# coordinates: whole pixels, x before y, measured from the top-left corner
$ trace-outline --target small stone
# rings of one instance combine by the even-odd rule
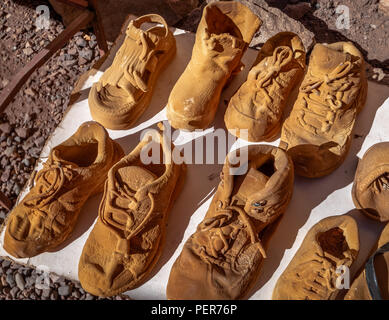
[[[86,40],[80,37],[80,39],[79,37],[76,41],[76,45],[80,47],[84,48],[87,44]]]
[[[83,65],[87,63],[88,61],[84,58],[80,56],[78,60],[78,64],[81,65]]]
[[[28,88],[23,92],[26,94],[30,96],[35,96],[35,93],[33,89],[32,88]]]
[[[12,297],[12,298],[16,298],[16,294],[19,292],[19,288],[17,287],[13,287],[10,291],[10,293]]]
[[[13,190],[14,194],[19,195],[19,194],[21,191],[21,186],[17,183],[16,182],[13,188]]]
[[[53,291],[50,296],[50,299],[53,300],[57,300],[58,298],[58,292],[57,291]]]
[[[22,291],[25,289],[25,281],[22,275],[18,273],[16,273],[15,277],[15,281],[18,288]]]
[[[0,129],[3,133],[8,134],[11,132],[11,128],[12,129],[10,124],[6,122],[7,123],[4,123],[0,124]]]
[[[31,277],[26,278],[26,285],[29,287],[33,285],[34,283],[35,285],[35,279],[37,279],[33,276],[29,276]]]
[[[8,85],[9,81],[8,79],[3,79],[2,82],[2,86],[5,87]]]
[[[25,158],[26,159],[23,159],[21,163],[26,167],[30,167],[31,163],[30,164],[30,160]]]
[[[88,293],[87,292],[85,299],[86,300],[94,300],[94,296]]]
[[[34,50],[31,48],[25,48],[22,50],[25,55],[29,56],[34,53]]]
[[[61,296],[69,296],[71,293],[71,287],[67,285],[63,286],[62,286],[58,288],[58,294]]]
[[[51,293],[51,289],[49,288],[47,289],[43,289],[42,292],[42,297],[47,298],[49,298]]]
[[[90,40],[89,42],[89,46],[92,50],[93,49],[96,47],[97,43],[98,42],[94,40]]]
[[[35,141],[35,145],[38,147],[42,147],[43,146],[45,142],[45,138],[41,136],[42,137],[38,137]]]
[[[3,268],[7,268],[11,265],[11,261],[7,260],[3,260],[2,265]]]
[[[8,157],[9,157],[14,154],[16,150],[16,146],[10,146],[9,148],[8,146],[4,152],[4,154]]]
[[[64,65],[65,67],[69,67],[73,66],[77,64],[77,60],[73,59],[75,60],[66,60],[64,61]]]
[[[41,151],[40,148],[32,148],[28,150],[28,152],[30,156],[35,158],[39,158],[40,152]]]
[[[82,296],[81,295],[79,291],[78,290],[74,290],[72,293],[72,296],[78,299]]]
[[[1,279],[1,283],[3,287],[9,286],[8,285],[8,283],[6,279],[6,275],[4,274],[3,274],[0,279]]]
[[[6,280],[9,285],[9,286],[14,287],[16,283],[15,284],[15,280],[14,277],[12,273],[8,274],[7,273]]]
[[[79,52],[80,56],[88,61],[91,61],[93,57],[93,52],[92,50],[88,48],[85,48],[83,49]]]
[[[18,136],[23,139],[27,138],[29,135],[30,129],[28,128],[18,127],[20,128],[16,128],[15,131]]]
[[[72,47],[74,48],[70,48],[67,50],[67,54],[73,56],[77,55],[78,52],[76,48]]]

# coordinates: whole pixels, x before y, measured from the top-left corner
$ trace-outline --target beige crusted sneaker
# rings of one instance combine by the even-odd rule
[[[389,142],[383,142],[374,145],[367,150],[363,157],[359,162],[356,172],[352,190],[352,195],[355,206],[365,214],[371,218],[384,222],[389,221]]]
[[[304,75],[306,54],[302,41],[296,34],[289,32],[281,32],[269,39],[262,47],[254,64],[249,73],[246,81],[238,90],[231,99],[227,108],[224,119],[227,129],[233,134],[237,136],[254,142],[274,140],[275,136],[279,133],[284,109],[287,103],[290,94],[293,88],[299,84]],[[242,129],[248,131],[241,135]]]
[[[254,285],[259,275],[262,262],[266,256],[265,249],[269,240],[288,205],[293,191],[293,164],[287,154],[280,148],[264,145],[249,145],[247,162],[241,163],[241,167],[247,168],[247,173],[239,175],[232,175],[231,171],[234,167],[235,160],[227,158],[221,174],[221,181],[204,219],[198,226],[196,231],[186,242],[181,253],[173,265],[167,287],[167,299],[239,299],[245,296],[250,288]]]
[[[116,55],[112,64],[104,73],[99,81],[92,86],[89,95],[89,105],[92,117],[107,128],[120,130],[130,128],[136,121],[149,105],[157,79],[164,68],[174,57],[176,50],[175,38],[162,17],[155,14],[148,14],[130,22],[127,28],[125,40]],[[143,31],[140,26],[146,22],[160,24]]]
[[[277,282],[273,292],[273,300],[333,300],[337,298],[344,289],[337,287],[337,281],[342,271],[337,272],[337,268],[350,268],[356,259],[359,251],[359,239],[357,223],[351,216],[333,216],[322,220],[310,229],[300,247],[291,261]]]
[[[122,293],[139,285],[151,271],[158,260],[163,249],[168,215],[173,203],[180,192],[186,175],[186,165],[173,163],[171,157],[172,145],[159,135],[159,143],[155,138],[152,142],[149,136],[145,137],[134,150],[115,165],[109,172],[107,181],[105,185],[104,195],[100,205],[98,218],[84,246],[79,263],[79,278],[83,288],[94,295],[106,297]],[[156,145],[161,156],[165,159],[165,164],[158,155],[158,160],[147,165],[142,158],[142,153],[152,144]],[[155,148],[151,148],[152,152],[157,152]]]
[[[329,174],[342,164],[347,154],[351,144],[352,132],[357,114],[365,104],[367,92],[367,80],[365,74],[364,60],[362,55],[354,45],[348,42],[337,42],[329,45],[317,44],[312,51],[307,73],[299,90],[299,95],[290,115],[286,120],[282,128],[281,141],[287,145],[288,151],[293,160],[297,174],[307,177],[315,178]]]
[[[36,174],[34,186],[21,202],[15,207],[8,218],[4,241],[4,249],[13,256],[19,258],[31,257],[47,251],[53,250],[66,240],[70,235],[77,221],[81,208],[89,197],[102,191],[108,171],[114,163],[120,160],[124,153],[120,145],[111,140],[103,126],[95,122],[86,122],[80,126],[76,133],[67,140],[52,149],[49,156],[42,169]]]
[[[235,1],[219,1],[208,4],[204,9],[202,18],[197,29],[195,43],[193,48],[191,60],[175,85],[169,97],[167,108],[167,117],[171,125],[175,128],[191,130],[207,128],[214,119],[219,102],[221,93],[228,80],[242,69],[241,58],[262,22],[245,6]]]

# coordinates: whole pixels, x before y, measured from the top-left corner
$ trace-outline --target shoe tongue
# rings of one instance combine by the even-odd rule
[[[255,168],[251,167],[248,171],[241,184],[239,187],[237,194],[239,197],[245,201],[254,193],[255,193],[264,188],[266,184],[269,179],[270,178]]]
[[[327,47],[327,46],[321,44],[317,44],[314,48],[311,54],[311,59],[310,64],[315,67],[312,69],[314,73],[316,68],[320,72],[327,73],[331,71],[338,66],[338,65],[347,61],[347,54]]]
[[[156,180],[157,176],[148,170],[141,167],[135,166],[126,166],[128,167],[123,167],[118,170],[116,175],[119,182],[119,184],[123,183],[134,193],[141,188],[146,185]],[[118,211],[112,214],[111,218],[118,223],[124,226],[127,222],[128,216],[126,212],[129,207],[129,200],[125,198],[118,197],[115,201],[116,201],[116,206],[123,209],[123,212]]]
[[[146,169],[138,166],[126,166],[118,169],[117,173],[121,181],[126,184],[129,188],[135,192],[144,186],[156,180],[157,176],[153,173]]]

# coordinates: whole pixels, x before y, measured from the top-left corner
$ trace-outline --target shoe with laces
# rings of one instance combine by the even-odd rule
[[[389,222],[389,142],[383,142],[374,145],[368,149],[361,160],[359,161],[354,180],[352,191],[353,200],[356,207],[369,217],[382,222]]]
[[[248,131],[247,139],[254,142],[263,141],[272,141],[281,129],[281,119],[289,96],[292,90],[302,79],[305,69],[305,50],[302,41],[296,34],[289,32],[281,32],[269,39],[262,47],[254,64],[249,73],[246,81],[238,90],[231,99],[227,108],[224,119],[227,129],[233,134],[239,137],[246,138],[240,135],[240,130],[244,129]]]
[[[353,281],[351,286],[344,299],[347,300],[389,300],[389,281],[388,283],[389,275],[389,222],[383,229],[377,242],[372,249],[370,254],[364,265],[363,269],[359,271],[359,272]]]
[[[95,122],[86,122],[80,126],[76,133],[67,140],[52,149],[48,158],[43,167],[35,176],[34,185],[25,197],[12,211],[7,220],[4,242],[4,249],[13,256],[19,258],[32,257],[44,252],[53,250],[65,241],[70,235],[77,221],[81,208],[89,197],[102,191],[108,171],[114,163],[120,160],[124,153],[120,145],[111,140],[103,126]]]
[[[287,146],[288,152],[293,160],[297,174],[307,177],[315,178],[329,174],[342,164],[348,152],[351,142],[351,136],[357,114],[365,105],[367,90],[367,80],[365,74],[364,60],[362,55],[354,45],[348,42],[340,42],[327,45],[317,44],[312,51],[307,73],[299,90],[299,95],[290,115],[286,120],[282,128],[281,141]]]
[[[195,43],[193,48],[191,60],[175,85],[169,97],[167,108],[167,118],[173,128],[191,130],[208,128],[215,116],[223,87],[231,77],[241,71],[242,67],[241,59],[255,33],[261,25],[261,21],[244,5],[235,1],[218,1],[209,4],[204,8],[203,15],[197,30]]]
[[[104,73],[99,81],[92,86],[89,95],[89,104],[92,117],[107,128],[120,130],[130,128],[136,121],[149,105],[158,76],[164,68],[174,57],[176,50],[175,38],[162,17],[155,14],[148,14],[130,22],[127,28],[125,40],[116,55],[112,64]],[[163,24],[160,26],[154,26],[145,31],[140,28],[145,23]]]
[[[132,152],[111,168],[105,186],[103,198],[100,205],[98,218],[85,244],[80,258],[78,275],[82,286],[88,292],[98,296],[106,297],[121,293],[138,286],[151,271],[158,260],[163,248],[168,214],[174,201],[181,190],[186,173],[186,168],[185,164],[180,165],[172,162],[171,155],[172,145],[160,135],[151,141],[149,136],[145,137]],[[142,152],[150,147],[152,151],[156,150],[155,145],[160,151],[166,162],[156,161],[146,165],[142,159]]]
[[[288,205],[293,191],[293,165],[287,154],[280,148],[264,145],[250,145],[247,150],[248,158],[247,163],[242,163],[241,167],[247,168],[246,174],[238,175],[231,174],[235,160],[227,158],[221,174],[221,181],[204,219],[198,226],[196,231],[185,243],[181,253],[173,265],[167,287],[167,299],[239,299],[245,296],[258,277],[262,261],[266,258],[265,249],[269,240]]]
[[[356,259],[359,251],[359,239],[357,223],[351,216],[333,216],[322,220],[310,229],[297,252],[287,267],[278,280],[273,292],[273,300],[335,300],[343,291],[336,282],[343,270],[337,268],[344,267],[350,268]]]

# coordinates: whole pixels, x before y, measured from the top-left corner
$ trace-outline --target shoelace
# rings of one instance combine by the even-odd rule
[[[46,217],[47,213],[42,210],[42,207],[51,202],[55,198],[58,193],[63,187],[66,180],[71,181],[75,177],[76,173],[72,169],[70,165],[65,165],[60,162],[54,162],[49,164],[47,163],[44,164],[42,169],[38,172],[35,178],[35,187],[43,186],[46,190],[34,196],[30,197],[23,202],[23,205],[30,209],[34,209]],[[55,173],[54,176],[51,180],[53,181],[48,181],[46,175],[51,172]]]
[[[256,82],[256,89],[257,91],[253,100],[253,102],[256,106],[260,108],[264,105],[268,110],[271,117],[275,119],[277,117],[277,113],[273,111],[270,107],[273,101],[272,95],[276,93],[283,88],[283,85],[277,81],[277,77],[281,70],[285,66],[291,62],[293,57],[293,53],[291,49],[287,46],[280,46],[275,49],[272,56],[267,59],[269,60],[265,62],[266,68],[258,71],[252,75],[248,75],[253,77]],[[257,99],[259,92],[262,92],[265,99],[265,102],[261,99]],[[269,90],[267,89],[271,84],[275,84],[273,88]]]
[[[380,193],[380,192],[389,190],[389,173],[387,173],[382,175],[374,181],[374,185],[373,183],[375,193]]]
[[[314,264],[317,266],[312,268],[318,270],[314,279],[302,279],[304,282],[304,288],[303,286],[304,293],[308,299],[318,299],[329,298],[322,295],[327,294],[327,289],[331,292],[337,291],[336,284],[336,280],[339,275],[336,273],[337,267],[345,264],[350,258],[349,254],[346,250],[345,254],[345,258],[337,262],[335,267],[332,261],[325,257],[323,252],[315,252],[315,256],[317,257],[317,260],[313,260]],[[318,277],[322,278],[325,282],[326,286],[324,287],[320,281],[318,281]]]
[[[202,231],[212,230],[214,234],[218,236],[223,243],[223,248],[218,252],[214,246],[212,239],[210,237],[209,245],[212,255],[212,256],[206,253],[205,247],[200,247],[200,252],[201,256],[210,262],[224,267],[228,265],[236,272],[238,272],[236,268],[235,263],[237,256],[233,255],[232,260],[230,265],[226,262],[219,259],[218,260],[219,252],[224,255],[230,248],[231,243],[230,242],[223,233],[222,228],[230,223],[234,216],[233,212],[238,212],[238,218],[246,227],[249,234],[251,243],[253,244],[257,244],[262,255],[266,258],[266,253],[261,241],[255,233],[255,229],[250,218],[243,209],[237,206],[230,205],[224,208],[217,207],[218,215],[206,219],[199,225],[199,229]],[[229,238],[233,240],[235,239],[238,232],[239,232],[239,228],[235,228],[229,235]]]
[[[142,221],[137,227],[133,228],[135,220],[132,212],[138,209],[139,203],[132,193],[124,183],[121,187],[116,181],[114,189],[107,191],[107,187],[107,184],[104,190],[103,200],[102,201],[99,210],[99,216],[104,224],[111,228],[118,240],[115,252],[117,254],[122,258],[128,259],[130,251],[130,240],[139,233],[142,229],[149,221],[154,209],[154,198],[151,193],[147,193],[151,203],[150,208],[147,214]],[[126,224],[124,225],[118,223],[108,216],[104,215],[104,210],[112,214],[117,213],[127,216]],[[118,208],[113,204],[114,197],[128,201],[128,209]],[[108,209],[104,208],[104,203],[108,202]],[[120,232],[121,230],[124,234],[124,238]],[[112,193],[108,196],[107,192]],[[107,196],[109,197],[107,201]]]
[[[147,92],[149,88],[143,79],[147,67],[153,68],[157,62],[152,58],[156,52],[156,50],[150,48],[148,41],[148,37],[146,32],[140,29],[135,28],[131,21],[129,28],[136,29],[135,31],[130,34],[135,35],[136,39],[132,39],[137,43],[136,49],[132,50],[130,54],[123,56],[123,60],[121,64],[124,68],[125,73],[127,78],[133,86],[143,91],[143,92]],[[149,62],[154,62],[154,66],[149,66]],[[133,94],[130,91],[129,94]]]
[[[322,126],[320,129],[323,132],[328,132],[334,123],[337,112],[343,107],[342,99],[345,91],[351,86],[352,82],[347,77],[354,65],[349,61],[346,62],[339,64],[335,69],[324,77],[324,79],[315,79],[301,87],[300,92],[304,93],[303,100],[303,108],[298,115],[298,119],[301,125],[310,131],[316,134],[318,129],[304,119],[305,113],[309,113],[313,114],[322,121]],[[320,90],[325,95],[323,104],[309,97],[310,94],[314,93],[320,96]],[[326,116],[321,115],[312,109],[311,103],[321,106],[326,112]],[[321,88],[322,84],[325,87]]]

